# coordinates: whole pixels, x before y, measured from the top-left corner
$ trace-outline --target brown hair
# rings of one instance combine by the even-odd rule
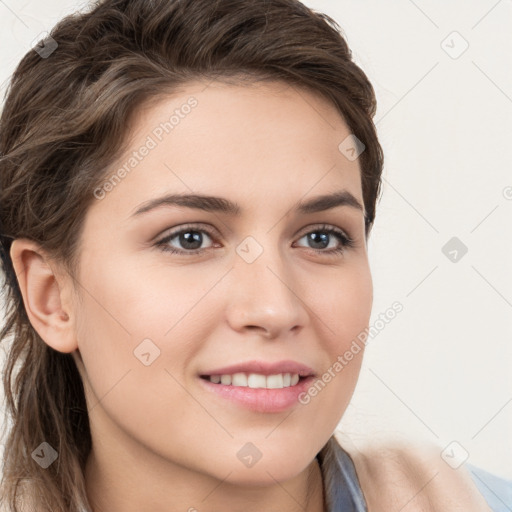
[[[11,78],[0,120],[0,252],[5,280],[6,321],[0,335],[4,345],[10,342],[3,377],[10,430],[5,445],[0,501],[8,506],[9,512],[18,512],[24,503],[35,502],[39,511],[74,512],[89,508],[83,473],[92,442],[82,381],[71,355],[55,351],[43,341],[29,322],[10,256],[12,239],[30,238],[74,276],[79,258],[81,228],[94,191],[104,180],[109,167],[121,153],[132,116],[142,105],[197,79],[251,81],[273,79],[319,93],[334,104],[353,133],[366,147],[359,157],[367,237],[374,222],[376,204],[380,189],[383,158],[373,121],[376,105],[374,90],[364,72],[353,62],[351,52],[336,22],[324,14],[313,11],[296,0],[102,0],[87,10],[62,19],[53,29],[45,47],[49,55],[32,49],[24,56]],[[44,441],[58,452],[58,460],[43,471],[31,454]]]

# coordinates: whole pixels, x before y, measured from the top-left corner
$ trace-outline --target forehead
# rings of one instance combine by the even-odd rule
[[[123,179],[113,187],[102,203],[130,211],[142,200],[147,200],[169,190],[179,193],[195,191],[208,194],[229,196],[238,202],[243,202],[243,196],[254,198],[262,194],[261,200],[280,199],[290,195],[295,202],[310,191],[322,193],[344,185],[356,196],[360,196],[360,170],[358,160],[349,160],[341,153],[339,146],[350,134],[350,130],[334,105],[319,94],[282,82],[259,82],[240,85],[215,81],[210,83],[204,82],[191,82],[172,94],[154,99],[140,109],[133,118],[126,151],[111,168],[107,178],[123,167]]]

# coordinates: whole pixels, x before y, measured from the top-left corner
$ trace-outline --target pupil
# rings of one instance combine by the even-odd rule
[[[202,240],[202,235],[200,232],[194,231],[189,231],[180,235],[180,242],[182,242],[184,247],[190,249],[196,249],[200,248]],[[186,244],[191,244],[193,245],[195,243],[199,245],[196,247],[191,247]]]
[[[308,235],[311,242],[312,241],[314,245],[320,243],[320,248],[324,248],[328,246],[328,240],[327,240],[329,235],[326,233],[324,233],[319,236],[317,231],[316,233],[312,233]],[[321,240],[320,242],[318,241]]]

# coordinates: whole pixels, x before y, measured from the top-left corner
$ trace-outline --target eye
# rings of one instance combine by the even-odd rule
[[[173,253],[171,254],[192,255],[202,253],[213,248],[214,244],[205,248],[201,247],[205,239],[204,235],[210,239],[214,238],[213,233],[208,229],[196,225],[194,226],[185,226],[180,229],[173,232],[156,242],[155,245],[163,251]],[[299,240],[306,238],[308,243],[314,244],[309,248],[315,252],[331,255],[335,255],[344,252],[347,248],[354,247],[355,244],[353,239],[339,229],[328,225],[320,225],[305,233]],[[331,241],[335,242],[334,247],[326,250],[329,246]],[[173,244],[180,244],[181,248],[172,245],[172,240],[176,240]]]
[[[173,232],[154,244],[159,247],[161,250],[175,254],[184,254],[191,255],[201,253],[208,249],[200,248],[204,240],[204,234],[206,234],[208,238],[213,238],[213,234],[208,229],[199,228],[196,226],[186,226],[178,230]],[[176,243],[181,244],[182,248],[176,248],[169,244],[176,238]]]
[[[342,231],[331,226],[326,225],[316,226],[313,230],[308,231],[301,239],[306,238],[308,243],[314,244],[313,245],[312,249],[317,252],[333,255],[344,252],[348,248],[354,247],[354,240]],[[334,247],[327,250],[325,250],[329,245],[331,241],[334,241]],[[335,244],[337,240],[338,245]]]

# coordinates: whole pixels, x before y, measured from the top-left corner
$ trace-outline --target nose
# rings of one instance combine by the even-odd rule
[[[262,254],[254,261],[250,263],[240,256],[235,257],[234,267],[230,273],[228,305],[226,309],[227,320],[231,328],[239,332],[250,331],[256,332],[269,339],[285,337],[292,331],[295,335],[307,324],[309,315],[305,300],[305,286],[301,283],[301,279],[288,262],[284,260],[278,249],[271,250],[266,247]]]

